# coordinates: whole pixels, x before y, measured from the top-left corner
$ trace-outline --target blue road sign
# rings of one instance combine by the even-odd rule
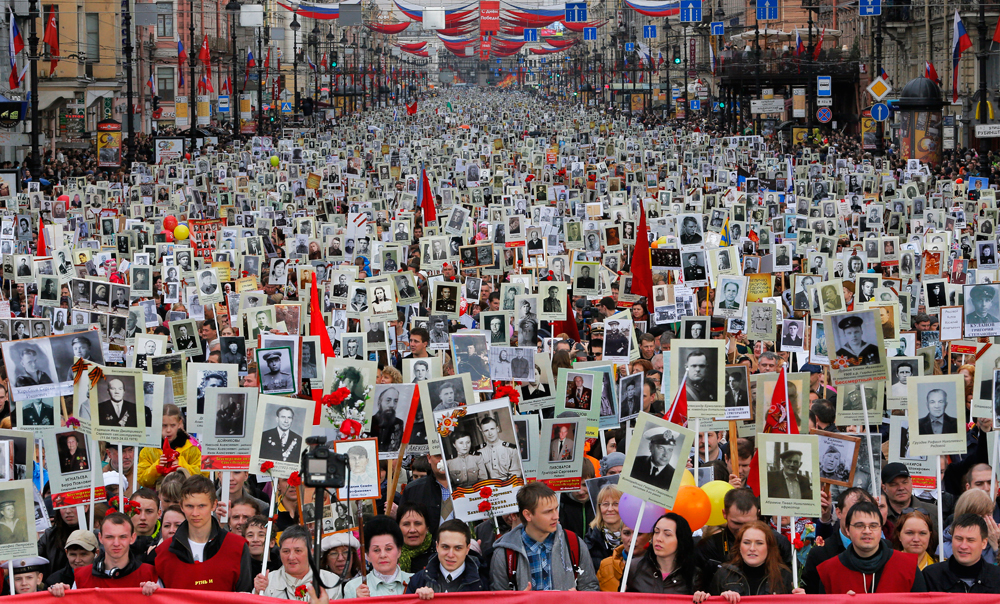
[[[597,28],[595,27],[588,27],[584,29],[584,41],[591,40],[595,40],[596,42],[597,36],[596,38]]]
[[[871,107],[870,111],[872,118],[879,122],[883,122],[887,120],[889,116],[889,109],[887,105],[883,103],[877,103]]]
[[[284,113],[292,113],[292,103],[288,101],[282,101],[281,104],[281,112]]]
[[[756,20],[761,21],[774,20],[778,20],[778,0],[756,0]]]
[[[568,22],[585,22],[587,19],[587,6],[586,2],[581,2],[579,3],[566,3],[565,7],[565,20]]]
[[[700,100],[696,99],[694,99],[690,101],[690,109],[693,111],[697,111],[701,110],[701,105]]]
[[[218,111],[222,113],[227,113],[230,111],[229,107],[229,103],[230,97],[227,95],[220,95],[218,98]]]
[[[643,25],[643,39],[652,39],[657,37],[657,29],[655,25]]]
[[[680,22],[698,22],[702,21],[702,0],[681,0],[680,5]]]
[[[635,49],[635,44],[631,42],[629,42],[625,44],[625,51],[628,52],[633,52]]]
[[[832,76],[817,76],[817,97],[832,97]]]
[[[826,107],[821,107],[817,112],[817,118],[820,122],[825,123],[829,123],[832,119],[832,113],[830,109]]]
[[[878,16],[882,14],[881,0],[859,0],[859,16]]]
[[[710,26],[711,35],[715,35],[720,36],[724,35],[724,22],[712,22]]]
[[[538,29],[524,29],[523,32],[525,42],[538,42]]]

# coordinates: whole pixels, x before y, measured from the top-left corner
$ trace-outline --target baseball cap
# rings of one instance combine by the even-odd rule
[[[99,545],[97,539],[92,532],[83,530],[75,530],[70,535],[65,544],[65,548],[75,545],[92,552],[97,551]]]
[[[887,464],[882,470],[881,475],[881,482],[885,484],[890,482],[897,477],[903,477],[910,478],[910,473],[904,464],[897,462]]]

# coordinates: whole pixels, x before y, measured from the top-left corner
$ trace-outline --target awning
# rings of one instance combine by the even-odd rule
[[[98,99],[107,98],[113,98],[117,91],[110,89],[103,90],[86,90],[85,105],[88,108],[92,106]]]
[[[38,107],[39,111],[45,111],[58,101],[63,100],[71,100],[71,97],[66,97],[66,91],[46,90],[41,90],[38,94]]]

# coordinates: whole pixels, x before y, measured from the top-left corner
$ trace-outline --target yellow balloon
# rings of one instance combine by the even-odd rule
[[[184,240],[188,238],[189,234],[189,230],[187,226],[183,225],[179,225],[174,229],[173,233],[176,240]]]
[[[692,473],[689,470],[685,469],[683,473],[681,482],[681,486],[696,486],[696,483]]]
[[[724,498],[726,493],[734,487],[726,481],[716,480],[703,485],[701,488],[708,496],[711,506],[711,513],[706,525],[715,526],[721,525],[725,523],[725,518],[723,517],[724,505]]]

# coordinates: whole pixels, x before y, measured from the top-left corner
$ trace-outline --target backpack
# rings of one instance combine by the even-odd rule
[[[580,552],[579,540],[576,534],[572,531],[563,529],[567,539],[574,576],[574,580],[578,579],[582,572],[579,566]],[[516,575],[518,563],[518,553],[511,549],[505,548],[509,589],[513,591],[517,591],[516,580]]]

